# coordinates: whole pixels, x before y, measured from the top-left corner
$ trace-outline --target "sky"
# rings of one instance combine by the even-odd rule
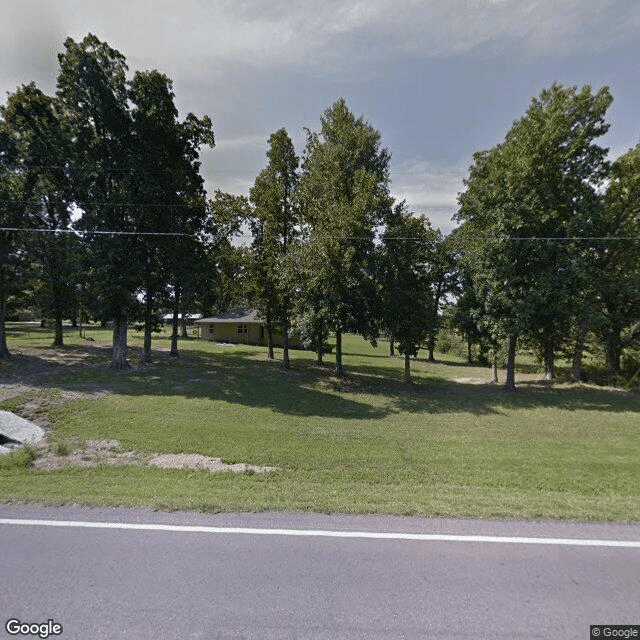
[[[0,86],[2,101],[21,84],[33,81],[44,91],[54,93],[58,68],[57,56],[67,36],[80,41],[89,31],[126,56],[130,71],[157,69],[171,78],[182,118],[189,112],[212,117],[216,148],[202,150],[202,171],[210,196],[216,189],[246,195],[258,172],[265,166],[269,135],[283,126],[290,133],[299,155],[304,151],[305,129],[319,130],[321,114],[339,98],[380,132],[383,146],[391,152],[391,193],[447,234],[455,225],[451,218],[474,152],[500,143],[513,122],[524,114],[532,98],[554,82],[567,86],[609,87],[615,99],[606,116],[611,128],[599,143],[609,148],[612,160],[640,141],[640,1],[631,0],[179,0],[3,0],[1,25]]]

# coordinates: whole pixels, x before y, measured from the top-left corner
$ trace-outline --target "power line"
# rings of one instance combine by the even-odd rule
[[[26,228],[8,227],[0,227],[0,232],[12,232],[51,233],[55,234],[62,233],[74,234],[79,236],[90,235],[116,235],[139,236],[178,236],[195,237],[198,235],[178,232],[155,232],[127,231],[113,231],[91,230],[69,229]]]
[[[59,202],[48,202],[49,205],[59,205],[74,206],[78,208],[96,206],[103,206],[120,207],[124,206],[129,207],[160,207],[183,208],[194,208],[194,204],[180,203],[173,204],[161,203],[149,203],[127,202],[83,202],[75,201],[69,202],[61,201]],[[9,199],[5,200],[0,200],[0,204],[30,204],[26,201],[17,199]]]
[[[172,236],[197,237],[202,234],[194,233],[151,231],[147,232],[141,231],[126,231],[40,228],[10,227],[0,227],[0,232],[49,233],[68,233],[80,236],[89,235],[116,235],[139,236]],[[464,240],[490,240],[501,239],[507,241],[640,241],[640,236],[615,236],[581,237],[577,236],[567,237],[542,237],[538,236],[522,237],[511,237],[501,238],[497,236],[471,236]],[[324,240],[354,240],[371,241],[377,238],[358,236],[338,236],[324,235],[315,237]],[[419,241],[429,241],[429,238],[410,236],[395,236],[383,238],[379,237],[378,240]],[[230,237],[241,239],[251,239],[256,236],[244,234],[234,234]],[[205,235],[221,237],[214,233],[201,232]]]
[[[573,236],[551,237],[543,237],[539,236],[531,237],[511,237],[501,238],[498,236],[471,236],[464,239],[476,240],[477,239],[501,239],[509,241],[533,241],[537,240],[544,241],[598,241],[621,240],[640,240],[640,236],[609,236],[591,237]]]

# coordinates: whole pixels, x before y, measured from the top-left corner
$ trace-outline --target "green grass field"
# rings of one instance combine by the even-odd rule
[[[389,358],[386,341],[373,348],[360,338],[347,336],[344,346],[347,380],[333,379],[330,354],[325,367],[315,366],[313,353],[292,351],[292,370],[283,372],[278,361],[267,361],[265,349],[241,345],[223,346],[195,340],[180,341],[181,358],[172,360],[166,351],[156,351],[155,363],[140,368],[138,349],[132,349],[133,372],[107,372],[109,332],[90,328],[91,343],[69,332],[65,349],[50,348],[51,334],[32,325],[16,325],[8,339],[14,358],[0,365],[5,400],[0,406],[48,424],[50,442],[61,443],[92,439],[118,439],[124,449],[148,453],[197,453],[236,462],[279,467],[278,471],[260,474],[128,466],[39,470],[27,467],[0,468],[0,500],[225,511],[246,510],[305,510],[326,512],[630,521],[640,521],[640,398],[637,394],[561,382],[542,384],[537,365],[530,360],[518,369],[518,393],[508,394],[499,386],[472,383],[487,378],[489,372],[446,355],[436,364],[427,364],[422,357],[413,363],[414,385],[402,383],[403,358]],[[95,399],[70,399],[72,392],[98,393]],[[139,347],[142,337],[132,331],[130,343]],[[170,346],[165,336],[154,343],[163,349]],[[55,363],[58,353],[64,353],[65,365]],[[13,398],[10,385],[21,385]]]

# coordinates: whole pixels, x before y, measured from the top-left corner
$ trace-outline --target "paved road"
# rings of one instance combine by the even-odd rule
[[[532,638],[588,640],[590,624],[640,624],[640,548],[547,543],[539,544],[473,540],[302,536],[182,530],[115,529],[21,525],[0,522],[0,637],[12,637],[3,629],[6,619],[44,623],[50,618],[63,626],[62,640],[127,639],[353,639],[509,639]],[[19,519],[188,526],[485,536],[640,541],[640,526],[335,516],[308,514],[227,514],[157,513],[146,511],[40,507],[25,505],[0,505],[0,519]]]

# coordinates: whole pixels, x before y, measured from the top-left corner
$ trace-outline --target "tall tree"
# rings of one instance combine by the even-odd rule
[[[343,98],[323,113],[320,133],[309,133],[306,146],[300,188],[305,238],[313,247],[308,257],[307,273],[311,278],[313,292],[312,299],[323,306],[322,316],[326,318],[336,337],[336,377],[343,377],[342,354],[342,334],[349,331],[373,340],[377,335],[378,302],[374,263],[375,249],[374,245],[375,229],[383,220],[391,204],[389,193],[389,152],[381,146],[381,134],[361,117],[357,118],[347,107]]]
[[[259,283],[256,288],[258,308],[265,318],[270,338],[272,325],[275,320],[283,329],[283,369],[289,369],[289,357],[288,338],[291,321],[291,308],[293,293],[290,289],[289,281],[282,276],[289,258],[291,246],[299,232],[299,217],[294,197],[298,181],[297,171],[299,163],[293,144],[286,130],[281,128],[270,136],[267,154],[269,161],[267,167],[260,172],[250,192],[253,209],[252,230],[254,234],[254,248],[256,256],[256,275]],[[273,357],[272,339],[269,339],[269,357]]]
[[[575,309],[573,303],[583,264],[573,238],[591,235],[591,218],[598,199],[598,188],[606,174],[606,151],[593,142],[608,130],[603,116],[611,101],[611,95],[606,87],[592,94],[590,86],[565,88],[555,84],[533,100],[525,115],[512,126],[503,143],[488,151],[475,154],[465,192],[460,196],[458,218],[466,224],[466,258],[484,308],[484,321],[493,338],[509,340],[506,389],[515,390],[515,355],[517,338],[527,333],[542,345],[548,376],[553,375],[553,357],[559,336]]]
[[[139,255],[145,303],[144,321],[145,331],[143,360],[151,360],[151,336],[158,297],[168,280],[172,280],[177,299],[185,299],[193,275],[201,271],[205,252],[198,241],[207,219],[203,182],[199,174],[198,149],[203,144],[214,145],[214,138],[209,117],[199,119],[190,113],[183,123],[179,121],[171,80],[157,71],[136,72],[129,86],[129,97],[132,104],[132,150],[134,170],[138,177],[136,192],[132,195],[138,203],[137,227],[140,232],[147,234],[166,232],[180,235],[139,235]],[[171,353],[177,356],[177,318],[174,318]],[[185,262],[190,266],[187,270],[183,268]]]
[[[60,160],[60,129],[54,103],[32,83],[22,86],[8,96],[6,105],[0,107],[0,206],[1,226],[6,229],[17,228],[20,232],[0,231],[0,359],[10,358],[7,346],[5,323],[7,298],[13,287],[20,286],[14,275],[17,271],[17,262],[25,256],[25,248],[29,245],[43,247],[26,234],[27,230],[38,228],[51,219],[55,220],[57,214],[65,211],[65,205],[56,201],[64,196],[56,192],[56,185],[60,183],[58,164]]]
[[[599,275],[594,283],[602,321],[596,325],[595,330],[603,345],[607,363],[612,372],[620,374],[622,354],[625,348],[640,344],[640,265],[638,259],[640,248],[640,144],[619,158],[613,165],[612,178],[608,186],[601,220],[600,235],[612,239],[597,243],[594,248],[595,257],[594,272]]]
[[[111,369],[129,368],[127,357],[127,322],[130,310],[138,305],[136,294],[143,288],[146,293],[148,317],[162,272],[157,260],[162,260],[173,282],[177,307],[184,280],[189,275],[184,256],[191,255],[193,238],[201,228],[205,216],[203,180],[199,174],[199,149],[202,144],[214,144],[210,118],[197,119],[192,113],[179,123],[170,80],[156,71],[137,73],[130,83],[126,78],[127,67],[125,57],[90,33],[79,44],[69,38],[65,43],[65,52],[59,55],[58,99],[63,106],[66,123],[73,136],[73,175],[78,203],[82,211],[81,227],[87,231],[104,312],[114,319],[114,349]],[[155,232],[181,233],[170,243],[146,234]],[[146,352],[148,358],[150,346],[147,335]]]
[[[140,279],[140,271],[137,259],[138,239],[126,233],[136,232],[136,208],[132,202],[136,187],[136,176],[132,153],[132,122],[128,108],[127,67],[124,56],[90,33],[79,43],[69,38],[64,43],[65,51],[59,55],[60,71],[58,78],[57,96],[64,109],[65,123],[73,137],[73,175],[78,203],[82,211],[81,227],[88,232],[87,239],[95,266],[96,284],[99,288],[105,313],[113,318],[113,355],[110,367],[117,370],[130,368],[127,358],[127,324],[129,309],[134,302]]]
[[[11,107],[7,112],[15,131],[19,133],[20,161],[35,179],[31,198],[28,204],[29,212],[25,220],[30,219],[38,228],[38,232],[25,236],[30,257],[39,270],[41,283],[40,296],[44,311],[53,315],[55,329],[54,346],[63,346],[63,315],[68,314],[75,299],[75,292],[79,274],[79,239],[66,233],[70,229],[73,194],[69,177],[68,155],[71,142],[60,121],[60,105],[56,99],[46,95],[32,83],[22,87],[12,98]]]

